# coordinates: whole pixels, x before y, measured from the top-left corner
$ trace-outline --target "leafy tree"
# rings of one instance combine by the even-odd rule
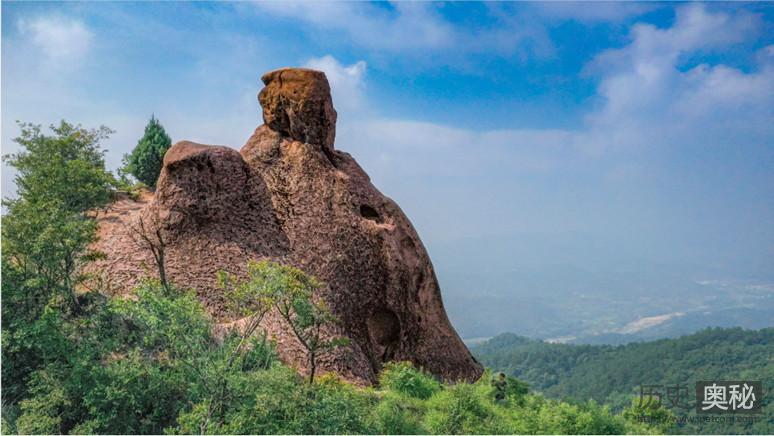
[[[218,273],[218,283],[226,292],[229,304],[228,308],[233,316],[239,319],[234,323],[228,338],[236,342],[223,363],[210,362],[220,376],[214,381],[214,386],[210,389],[206,406],[206,410],[199,423],[198,431],[202,434],[208,433],[213,419],[217,418],[217,425],[222,425],[225,419],[226,407],[226,400],[229,395],[229,375],[237,368],[242,367],[245,358],[256,345],[252,340],[266,314],[273,308],[274,297],[280,290],[276,288],[278,281],[271,278],[263,264],[248,262],[248,280],[242,280],[236,276],[222,271]],[[264,332],[261,340],[265,342],[266,336]]]
[[[16,170],[17,198],[3,200],[8,213],[3,218],[3,266],[7,267],[13,281],[2,297],[15,308],[20,303],[33,318],[52,296],[58,295],[76,307],[74,289],[84,278],[76,274],[80,265],[99,255],[86,249],[94,239],[95,224],[87,212],[109,202],[113,177],[105,169],[99,142],[112,132],[105,127],[95,130],[88,130],[63,122],[58,126],[51,126],[52,136],[44,135],[38,125],[20,124],[22,134],[14,140],[21,148],[20,152],[3,157]]]
[[[171,146],[171,140],[163,127],[153,115],[145,128],[143,137],[139,140],[137,145],[131,153],[124,158],[126,170],[141,182],[150,187],[155,187],[163,165],[163,161],[165,153]]]
[[[344,338],[326,339],[325,330],[335,324],[336,320],[324,301],[320,300],[317,294],[322,285],[313,277],[294,267],[264,260],[259,262],[249,261],[247,269],[248,280],[243,281],[232,275],[221,273],[219,277],[220,283],[229,289],[229,297],[233,307],[241,308],[241,315],[246,317],[243,321],[243,330],[250,335],[256,330],[268,310],[274,308],[286,322],[301,345],[306,349],[309,368],[309,382],[313,384],[319,359],[336,348],[349,342]]]
[[[264,262],[258,264],[260,269],[265,271],[266,277],[273,282],[276,292],[273,296],[274,305],[278,312],[286,322],[302,346],[306,349],[309,368],[309,383],[313,384],[319,358],[329,353],[336,348],[348,344],[348,339],[335,337],[327,340],[325,334],[325,329],[331,327],[337,320],[323,300],[316,299],[315,293],[323,286],[313,277],[308,276],[298,269],[294,267]]]
[[[51,126],[52,135],[45,134],[38,125],[20,123],[21,135],[14,140],[20,147],[19,152],[4,156],[4,160],[16,170],[17,198],[3,200],[6,211],[2,221],[2,303],[3,361],[2,370],[4,410],[13,408],[24,394],[27,379],[31,372],[45,361],[47,337],[40,337],[51,333],[45,322],[38,320],[49,306],[76,312],[80,306],[75,291],[85,277],[79,273],[81,266],[100,255],[87,249],[95,237],[94,209],[102,206],[110,199],[113,176],[104,169],[103,153],[99,144],[112,132],[106,127],[89,130],[62,121],[58,126]]]
[[[13,140],[21,147],[21,151],[4,156],[4,160],[18,171],[15,180],[19,200],[8,200],[9,208],[22,200],[39,206],[46,205],[54,206],[65,212],[77,213],[101,206],[110,199],[110,189],[114,181],[112,175],[105,171],[103,152],[99,143],[108,138],[113,131],[103,126],[97,129],[86,129],[62,121],[58,126],[50,125],[53,135],[45,135],[41,130],[41,126],[28,123],[19,123],[21,135]]]
[[[226,292],[229,310],[233,316],[240,320],[240,325],[238,329],[242,341],[245,341],[253,335],[268,312],[272,309],[275,302],[275,296],[283,292],[286,285],[286,278],[282,276],[283,268],[276,264],[272,264],[267,261],[259,262],[250,261],[247,265],[247,279],[243,280],[235,275],[222,271],[218,272],[218,283]]]

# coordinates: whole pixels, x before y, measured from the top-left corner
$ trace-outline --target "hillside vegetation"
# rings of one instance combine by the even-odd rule
[[[346,338],[327,339],[319,333],[336,321],[317,292],[322,284],[294,268],[265,261],[249,263],[247,280],[221,272],[217,277],[230,307],[244,322],[241,328],[215,336],[214,322],[189,284],[165,281],[164,244],[147,236],[144,241],[154,255],[155,265],[148,265],[148,275],[127,297],[112,297],[84,272],[84,267],[106,255],[92,249],[97,229],[94,215],[109,202],[121,182],[105,170],[100,142],[110,134],[110,129],[88,130],[63,122],[48,136],[37,125],[21,124],[20,152],[4,157],[17,171],[18,198],[5,201],[2,231],[2,434],[159,434],[163,433],[246,434],[436,433],[441,434],[495,433],[554,433],[585,434],[649,433],[664,430],[659,426],[644,426],[635,418],[641,414],[663,416],[663,408],[631,409],[617,415],[594,402],[571,404],[532,394],[515,378],[508,381],[505,398],[497,399],[488,373],[476,383],[445,384],[406,363],[387,363],[376,387],[359,387],[339,379],[335,374],[304,375],[280,362],[275,345],[261,329],[261,320],[271,310],[277,310],[304,347],[312,370],[316,360],[337,346],[346,346]]]
[[[639,396],[641,385],[687,385],[691,391],[698,380],[759,380],[764,382],[764,396],[774,387],[774,328],[755,330],[710,328],[694,334],[677,338],[617,346],[552,344],[511,334],[503,334],[472,348],[473,353],[487,366],[526,381],[536,390],[551,398],[579,401],[594,400],[608,405],[614,410],[621,410]],[[765,397],[764,415],[754,424],[702,424],[688,423],[676,426],[669,431],[716,433],[748,432],[765,434],[774,432],[774,416],[770,409],[771,398]],[[678,415],[685,412],[673,410]]]
[[[252,338],[250,347],[240,352],[241,337],[234,333],[221,342],[211,336],[212,323],[192,292],[168,291],[158,283],[150,282],[137,290],[134,299],[120,300],[91,295],[80,298],[83,315],[66,315],[50,304],[39,319],[27,328],[3,333],[10,338],[3,350],[3,393],[16,393],[3,401],[3,433],[142,434],[178,433],[239,434],[338,434],[343,433],[408,434],[532,433],[603,434],[654,432],[658,430],[624,418],[593,402],[570,404],[527,393],[523,385],[512,379],[506,402],[496,402],[488,375],[475,384],[445,384],[405,363],[389,363],[381,375],[379,388],[356,387],[328,373],[312,382],[278,361],[271,343],[260,334]],[[27,375],[24,370],[26,362],[37,362],[36,369]]]

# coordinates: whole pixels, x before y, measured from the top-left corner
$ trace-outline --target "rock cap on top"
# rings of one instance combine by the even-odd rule
[[[335,127],[337,114],[333,106],[328,80],[323,72],[304,68],[282,68],[264,74],[261,78],[265,85],[257,97],[263,109],[263,118],[266,125],[285,136],[301,142],[321,145],[332,149],[335,137]]]

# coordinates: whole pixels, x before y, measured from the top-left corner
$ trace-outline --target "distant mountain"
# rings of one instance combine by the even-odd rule
[[[608,404],[618,411],[639,395],[641,385],[686,385],[692,387],[698,380],[759,380],[764,382],[765,413],[757,423],[731,426],[716,423],[688,424],[675,429],[682,432],[711,433],[774,433],[774,413],[771,393],[774,388],[774,327],[757,330],[711,328],[688,336],[616,346],[606,345],[580,345],[549,343],[512,334],[503,334],[470,348],[475,356],[488,367],[505,372],[527,382],[536,390],[550,397],[583,401],[590,399]]]

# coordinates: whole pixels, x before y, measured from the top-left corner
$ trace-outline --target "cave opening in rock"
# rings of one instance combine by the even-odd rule
[[[369,335],[375,347],[377,354],[383,363],[392,360],[395,356],[399,345],[401,328],[399,319],[394,312],[385,308],[374,311],[367,321]]]
[[[378,212],[372,207],[368,205],[364,204],[360,206],[360,215],[365,218],[378,223],[382,222],[381,218]]]

